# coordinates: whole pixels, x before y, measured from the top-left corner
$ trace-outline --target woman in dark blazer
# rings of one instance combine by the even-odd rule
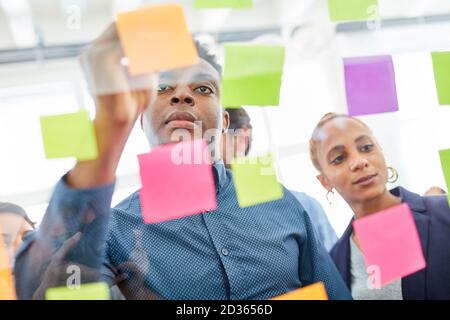
[[[364,265],[358,241],[353,232],[352,220],[344,234],[330,252],[331,256],[355,299],[450,299],[450,210],[447,196],[437,196],[423,197],[400,187],[389,191],[386,187],[389,178],[396,175],[396,171],[386,166],[383,153],[372,132],[365,123],[355,118],[331,113],[324,116],[316,127],[310,141],[310,153],[313,164],[320,173],[317,177],[328,193],[332,193],[334,189],[340,194],[353,210],[355,220],[406,202],[411,210],[418,232],[427,266],[423,269],[399,280],[380,289],[374,290],[367,284],[368,275]]]

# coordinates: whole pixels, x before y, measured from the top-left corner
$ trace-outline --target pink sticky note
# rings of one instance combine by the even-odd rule
[[[209,211],[217,208],[216,193],[211,163],[206,143],[202,140],[195,140],[157,147],[149,153],[138,156],[142,186],[140,198],[144,223],[158,223]]]
[[[365,115],[398,111],[398,102],[394,67],[392,57],[390,56],[377,56],[375,57],[368,57],[350,58],[344,59],[345,71],[346,90],[348,109],[348,114],[351,116]]]
[[[402,204],[378,213],[354,221],[353,226],[365,259],[366,266],[376,266],[380,273],[380,285],[383,286],[396,280],[414,273],[426,267],[426,263],[424,258],[420,240],[412,214],[407,204]]]

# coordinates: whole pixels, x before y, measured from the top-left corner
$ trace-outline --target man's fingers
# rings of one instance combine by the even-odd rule
[[[70,251],[72,251],[81,238],[81,232],[78,232],[70,238],[66,240],[59,250],[56,252],[54,256],[54,260],[59,261],[63,261]]]

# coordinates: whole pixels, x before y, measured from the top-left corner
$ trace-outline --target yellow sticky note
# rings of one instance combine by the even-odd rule
[[[272,155],[268,155],[254,158],[242,158],[234,159],[231,165],[237,198],[240,207],[247,207],[280,199],[284,196],[284,192],[283,188],[277,179],[275,168]]]
[[[279,296],[271,299],[272,300],[328,300],[328,296],[324,284],[321,282],[319,282],[293,291]]]
[[[117,14],[117,28],[121,43],[125,53],[129,61],[129,70],[130,74],[135,75],[189,66],[199,63],[198,55],[191,35],[188,30],[183,10],[180,5],[172,4],[166,5],[158,5],[134,11]]]
[[[278,106],[280,101],[280,96],[285,57],[285,47],[276,45],[246,44],[230,43],[225,45],[225,59],[223,76],[221,101],[223,106],[227,108],[234,108],[244,106]]]
[[[431,52],[432,57],[435,79],[436,86],[440,105],[450,105],[450,52]]]
[[[447,190],[450,190],[450,149],[445,149],[447,150],[440,150],[439,153],[443,172],[445,181],[447,186]],[[450,206],[450,192],[448,195],[448,200]]]
[[[107,284],[102,282],[95,283],[83,284],[78,288],[59,287],[55,288],[51,288],[47,289],[45,296],[47,300],[110,300],[109,288]]]
[[[7,253],[6,248],[4,243],[1,228],[0,231],[0,300],[15,300],[16,296],[13,276],[12,274],[11,265]]]
[[[379,18],[379,7],[378,0],[328,0],[328,5],[330,18],[332,22],[347,21],[357,21],[375,19]]]
[[[94,127],[87,110],[83,110],[77,113],[59,115],[47,116],[40,117],[41,129],[45,152],[47,159],[73,157],[80,161],[95,160],[98,156],[98,152],[96,136]]]

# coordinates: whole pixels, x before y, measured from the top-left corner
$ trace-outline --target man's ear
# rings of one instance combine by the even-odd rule
[[[321,173],[322,174],[317,175],[316,177],[324,188],[328,191],[332,191],[333,187],[330,184],[326,176]]]
[[[223,120],[222,133],[228,132],[227,131],[230,125],[230,118],[229,114],[225,109],[223,112]]]

